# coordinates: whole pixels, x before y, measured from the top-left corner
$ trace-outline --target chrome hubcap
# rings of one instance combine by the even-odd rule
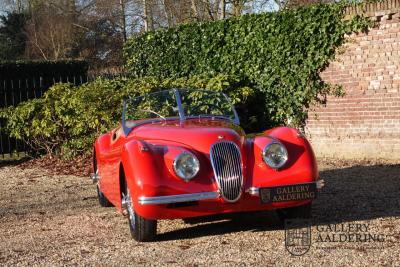
[[[97,193],[100,198],[101,193],[102,195],[100,188],[100,178],[98,170],[98,168],[94,174],[92,174],[92,179],[94,184],[96,184]]]
[[[98,170],[97,168],[96,172],[91,174],[90,176],[94,184],[98,184],[98,183],[100,179],[99,172],[98,174]]]
[[[126,195],[124,194],[123,193],[122,202],[122,206],[124,214],[128,214],[127,215],[129,219],[130,226],[131,226],[133,230],[135,227],[135,217],[133,205],[129,189],[127,189],[127,191]]]

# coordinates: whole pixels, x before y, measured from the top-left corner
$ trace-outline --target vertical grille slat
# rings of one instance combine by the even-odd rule
[[[233,162],[237,161],[236,154],[235,152],[230,155],[231,159]],[[238,173],[237,166],[237,164],[232,164],[233,170],[234,173]],[[236,189],[238,185],[237,184],[237,180],[233,180],[232,183],[233,181],[233,185]]]
[[[241,156],[239,148],[234,142],[228,141],[220,141],[212,145],[210,151],[210,157],[215,177],[220,191],[222,196],[225,200],[229,202],[233,202],[237,201],[240,197],[242,193],[243,179],[241,163]]]

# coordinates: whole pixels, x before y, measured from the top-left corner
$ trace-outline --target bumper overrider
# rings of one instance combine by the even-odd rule
[[[176,195],[160,196],[151,196],[153,197],[140,196],[138,199],[138,203],[141,205],[167,204],[173,203],[186,202],[206,200],[216,200],[221,197],[219,192],[199,192],[201,193],[183,194]],[[260,188],[258,187],[251,187],[245,192],[253,196],[259,196]],[[325,185],[324,180],[321,179],[316,181],[308,184],[315,184],[317,190],[321,190]],[[292,185],[295,186],[296,184]]]

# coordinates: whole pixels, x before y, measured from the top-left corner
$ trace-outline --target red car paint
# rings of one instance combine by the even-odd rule
[[[115,129],[99,137],[95,143],[95,158],[100,178],[99,186],[107,199],[121,211],[121,174],[125,177],[128,187],[132,195],[133,205],[137,214],[147,219],[166,219],[185,218],[232,212],[268,210],[302,205],[310,202],[311,200],[280,202],[268,204],[262,204],[259,197],[248,193],[250,187],[270,187],[315,182],[318,178],[318,171],[316,161],[311,147],[307,140],[295,129],[284,127],[275,128],[253,137],[247,137],[240,127],[228,121],[208,118],[154,122],[137,126],[126,137],[121,129]],[[196,205],[179,207],[171,207],[166,204],[141,205],[138,201],[139,197],[164,196],[219,191],[210,161],[210,146],[220,140],[233,142],[239,146],[241,154],[243,177],[243,192],[239,200],[233,203],[228,203],[221,198],[213,200],[200,200]],[[191,151],[200,161],[200,171],[193,179],[187,182],[176,176],[172,168],[174,158],[183,150]],[[280,170],[271,169],[262,159],[262,149],[274,140],[278,140],[285,146],[288,152],[288,161]]]

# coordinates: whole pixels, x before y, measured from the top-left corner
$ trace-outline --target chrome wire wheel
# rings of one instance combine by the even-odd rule
[[[122,194],[122,203],[123,213],[128,217],[128,221],[131,235],[136,241],[152,241],[155,237],[157,229],[157,220],[149,220],[142,217],[136,213],[134,207],[132,197],[129,190],[127,186],[125,188],[125,193]]]
[[[135,213],[134,209],[130,192],[129,188],[127,188],[126,191],[127,192],[125,196],[123,198],[123,204],[126,208],[127,213],[129,222],[130,230],[133,231],[134,231],[135,227]]]
[[[100,185],[99,172],[97,168],[94,175],[95,176],[97,180],[96,183],[96,187],[98,195],[98,197],[101,191],[100,188]]]
[[[97,168],[94,175],[98,179],[96,183],[96,187],[97,195],[99,203],[102,207],[111,207],[113,206],[111,202],[109,202],[107,198],[106,198],[101,190],[100,183],[100,178],[98,169]]]

